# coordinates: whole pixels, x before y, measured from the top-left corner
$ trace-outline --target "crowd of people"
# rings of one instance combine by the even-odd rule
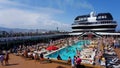
[[[91,41],[92,42],[93,41],[95,42],[89,45],[84,45],[84,47],[82,51],[76,50],[77,54],[76,56],[80,56],[81,60],[80,64],[81,63],[84,63],[84,62],[84,60],[86,61],[87,60],[87,62],[85,62],[85,63],[93,64],[93,65],[97,65],[108,66],[105,64],[109,64],[105,62],[107,61],[108,63],[108,57],[107,59],[105,55],[106,53],[105,51],[108,50],[106,51],[110,50],[108,53],[107,51],[107,55],[109,52],[111,54],[112,52],[112,55],[117,54],[114,52],[114,48],[118,48],[120,45],[118,39],[111,37],[103,37],[101,38],[97,38]],[[72,60],[74,60],[70,58],[72,57],[69,57],[68,60],[69,63],[71,61],[71,64],[73,68],[76,67],[77,68],[75,59],[74,62]],[[118,57],[116,61],[116,62],[113,63],[118,63],[119,62],[118,58],[119,59]],[[112,59],[116,59],[115,57]],[[107,48],[106,50],[104,49]],[[88,62],[89,61],[90,59],[90,62]],[[116,67],[118,66],[117,64]]]
[[[86,45],[85,43],[83,50],[81,51],[80,51],[76,49],[76,51],[77,55],[75,56],[74,57],[74,58],[69,57],[67,62],[70,63],[71,63],[72,68],[80,68],[81,65],[80,64],[84,61],[81,57],[87,58],[91,58],[94,53],[95,53],[93,61],[95,61],[92,63],[98,64],[96,63],[101,64],[102,61],[104,56],[105,47],[106,47],[108,51],[110,47],[112,47],[117,48],[119,44],[117,39],[115,39],[112,37],[107,38],[103,37],[104,38],[101,38],[93,40],[91,40],[97,42],[93,45],[97,45],[95,46]],[[11,52],[15,54],[16,55],[20,55],[26,58],[29,58],[37,60],[44,60],[44,55],[51,51],[46,50],[48,46],[53,45],[54,45],[59,48],[60,48],[66,45],[70,45],[76,43],[74,42],[79,40],[79,37],[70,37],[68,38],[63,39],[59,39],[52,41],[49,42],[51,43],[39,43],[35,45],[28,45],[30,46],[24,45],[20,45],[19,47],[15,47],[11,49]],[[8,59],[9,61],[9,53],[7,52],[6,51],[3,55],[1,52],[0,57],[1,66],[2,65],[7,65],[9,64]],[[59,56],[55,58],[58,58],[58,60],[62,60],[63,59]],[[100,46],[102,45],[103,43],[103,51]],[[49,56],[48,59],[49,60],[50,60]]]
[[[108,37],[104,38],[106,37],[103,38],[104,50],[104,55],[106,62],[105,60],[106,64],[106,67],[109,68],[120,68],[120,60],[116,52],[115,53],[115,49],[120,47],[119,41],[118,38]]]
[[[53,41],[52,39],[50,42],[51,43],[40,43],[33,45],[19,45],[19,47],[16,47],[15,45],[15,47],[11,49],[11,52],[15,54],[16,55],[24,56],[25,58],[29,58],[37,60],[38,59],[41,57],[41,53],[43,55],[51,52],[53,52],[46,49],[50,46],[54,46],[53,45],[57,47],[58,48],[64,47],[65,45],[69,44],[70,46],[70,43],[71,45],[73,38],[75,42],[76,38],[77,37],[68,37],[70,38],[58,39]],[[44,57],[45,56],[43,56],[43,57]],[[40,58],[40,60],[41,60],[41,59]]]
[[[15,54],[17,56],[22,56],[26,58],[29,58],[37,60],[43,60],[44,58],[44,54],[48,53],[46,52],[52,52],[45,49],[48,48],[46,47],[53,45],[54,45],[59,48],[60,48],[68,44],[70,45],[73,39],[76,40],[76,37],[68,37],[68,38],[53,40],[55,41],[51,40],[50,43],[38,43],[35,45],[23,45],[15,46],[9,50],[11,54],[12,53]],[[0,51],[1,52],[0,55],[0,61],[2,65],[6,65],[10,64],[8,63],[9,57],[9,53],[6,51],[4,54],[3,51]],[[4,62],[5,60],[5,64]]]

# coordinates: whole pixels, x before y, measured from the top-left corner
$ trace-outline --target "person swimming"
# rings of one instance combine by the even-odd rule
[[[57,57],[58,60],[62,60],[59,54]]]
[[[67,61],[69,64],[71,62],[71,58],[70,55]]]

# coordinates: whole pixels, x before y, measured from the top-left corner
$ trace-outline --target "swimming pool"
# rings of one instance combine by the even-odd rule
[[[88,40],[81,40],[79,41],[73,45],[69,46],[66,47],[62,49],[48,55],[46,57],[52,58],[56,59],[59,54],[63,61],[64,60],[68,60],[69,57],[73,58],[76,54],[76,47],[78,51],[79,50],[82,50],[82,46],[85,44],[90,44],[90,41]]]

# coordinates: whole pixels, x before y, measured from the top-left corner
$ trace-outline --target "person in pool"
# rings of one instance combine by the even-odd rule
[[[59,54],[57,57],[58,60],[62,60]]]
[[[70,63],[71,62],[71,58],[70,55],[67,62]]]

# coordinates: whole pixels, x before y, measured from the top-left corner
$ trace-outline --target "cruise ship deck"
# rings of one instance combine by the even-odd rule
[[[120,35],[120,33],[116,32],[117,23],[113,18],[113,16],[109,13],[100,13],[96,14],[93,12],[89,13],[91,14],[86,15],[82,15],[78,16],[74,19],[74,23],[72,25],[72,32],[68,34],[71,35],[86,35],[91,34],[95,35],[108,36],[114,36],[119,37]]]
[[[84,31],[88,32],[90,31],[97,32],[115,32],[115,29],[117,25],[116,21],[114,21],[112,15],[109,13],[98,13],[96,16],[94,12],[92,12],[88,15],[85,15],[77,16],[75,19],[74,23],[72,25],[73,32],[86,32]]]

